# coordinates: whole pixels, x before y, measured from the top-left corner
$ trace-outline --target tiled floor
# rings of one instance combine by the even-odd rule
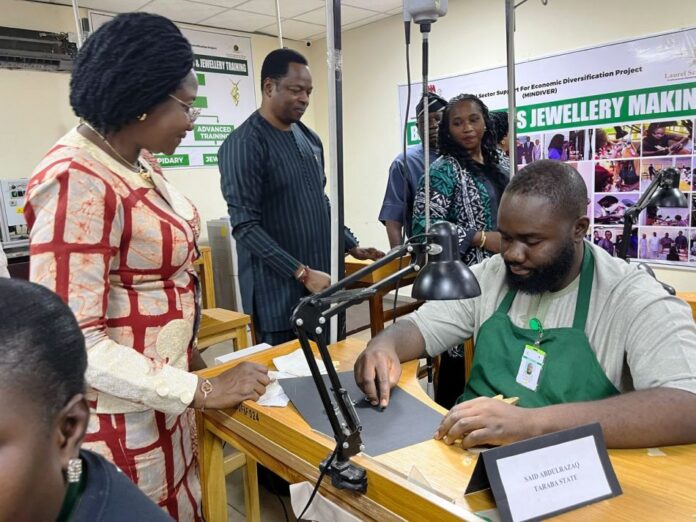
[[[290,505],[289,497],[278,497],[260,486],[259,490],[260,494],[261,520],[265,522],[274,522],[297,521]],[[243,470],[239,469],[227,476],[226,480],[228,503],[228,522],[241,522],[246,520],[243,483]],[[202,353],[202,357],[209,366],[213,365],[215,357],[232,351],[231,341],[212,346]],[[370,338],[370,330],[368,329],[350,336],[367,342]],[[286,507],[287,518],[283,511],[281,503]]]

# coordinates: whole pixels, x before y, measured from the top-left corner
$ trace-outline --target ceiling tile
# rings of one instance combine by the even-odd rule
[[[341,4],[381,12],[387,12],[403,5],[401,0],[341,0]]]
[[[307,40],[311,41],[313,42],[318,40],[322,40],[326,38],[326,33],[327,32],[323,31],[319,33],[318,33],[307,38]]]
[[[160,14],[175,21],[205,25],[246,32],[260,31],[269,34],[277,34],[275,11],[275,0],[78,0],[81,7],[89,8],[118,13],[138,10]],[[283,35],[289,39],[306,40],[317,40],[325,37],[325,0],[280,0],[280,8],[283,21]],[[374,22],[386,16],[377,12],[395,14],[401,12],[402,0],[341,0],[342,30],[348,30]],[[53,3],[71,5],[71,0],[49,0]]]
[[[209,18],[226,10],[226,8],[182,0],[154,0],[139,10],[147,12],[159,14],[176,21],[194,24]]]
[[[356,22],[350,24],[346,24],[342,26],[342,32],[344,33],[349,30],[355,29],[369,24],[388,17],[388,15],[381,14],[377,14],[367,19]],[[326,39],[326,31],[321,32],[310,36],[306,38],[306,40],[313,41]]]
[[[376,12],[363,9],[341,5],[341,22],[342,26],[368,18],[376,14],[374,13]],[[320,25],[325,25],[326,21],[326,10],[324,6],[322,8],[294,17],[295,19]]]
[[[282,18],[292,18],[300,14],[308,12],[319,8],[325,5],[324,0],[280,0],[280,14]],[[275,0],[248,0],[243,4],[238,6],[239,9],[256,13],[276,16],[276,4]],[[213,0],[207,0],[212,2]]]
[[[79,6],[82,8],[98,9],[99,10],[118,13],[135,11],[148,4],[150,0],[79,0]],[[71,0],[54,0],[53,3],[70,6],[72,5]]]
[[[221,14],[213,16],[201,21],[206,25],[223,28],[246,32],[253,32],[271,24],[275,24],[276,20],[275,16],[270,16],[261,14],[253,13],[231,9]]]
[[[390,15],[382,14],[376,14],[368,18],[348,24],[342,24],[342,31],[346,31],[352,29],[370,24],[377,21],[386,18]]]
[[[298,20],[316,24],[319,25],[325,25],[326,19],[326,12],[324,7],[293,17]]]
[[[193,0],[197,3],[206,4],[228,8],[235,8],[249,0]]]
[[[323,26],[308,23],[296,20],[284,20],[282,23],[282,29],[283,37],[285,38],[297,40],[307,40],[310,36],[314,35],[323,30]],[[273,24],[258,30],[261,32],[273,35],[278,35],[277,24]]]

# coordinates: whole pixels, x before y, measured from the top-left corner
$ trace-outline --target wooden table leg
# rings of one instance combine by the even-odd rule
[[[223,447],[222,441],[205,427],[205,421],[199,413],[198,418],[198,433],[200,468],[200,476],[202,495],[202,502],[205,519],[212,522],[219,521],[224,521],[228,520],[226,488],[224,470]]]
[[[235,351],[246,348],[250,345],[248,343],[247,330],[246,326],[242,326],[235,329],[234,348]]]
[[[384,329],[383,300],[383,293],[378,292],[369,299],[370,323],[372,337],[375,337],[378,333]]]
[[[257,463],[247,454],[244,471],[245,489],[245,497],[246,517],[247,521],[256,522],[261,522],[258,484]]]

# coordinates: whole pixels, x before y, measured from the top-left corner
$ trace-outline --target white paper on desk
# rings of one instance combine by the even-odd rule
[[[283,407],[287,406],[289,399],[277,380],[285,378],[291,378],[296,376],[287,373],[274,371],[269,371],[268,375],[272,382],[266,387],[266,391],[256,403],[262,406],[273,407]]]
[[[303,516],[303,520],[313,520],[323,522],[360,522],[360,520],[339,506],[317,493],[309,507]],[[293,511],[296,517],[301,515],[310,497],[313,490],[313,485],[308,482],[302,482],[295,484],[291,484],[290,489],[291,503]]]
[[[273,362],[277,370],[290,374],[294,377],[300,377],[311,376],[311,371],[301,348],[299,348],[289,354],[273,358]],[[315,358],[317,364],[321,374],[326,374],[327,372],[323,361]]]

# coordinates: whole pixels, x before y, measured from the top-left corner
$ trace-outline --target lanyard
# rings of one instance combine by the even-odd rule
[[[538,347],[541,343],[543,339],[544,333],[541,321],[538,318],[534,317],[530,319],[529,325],[531,330],[537,332],[537,337],[534,343],[534,345]]]

